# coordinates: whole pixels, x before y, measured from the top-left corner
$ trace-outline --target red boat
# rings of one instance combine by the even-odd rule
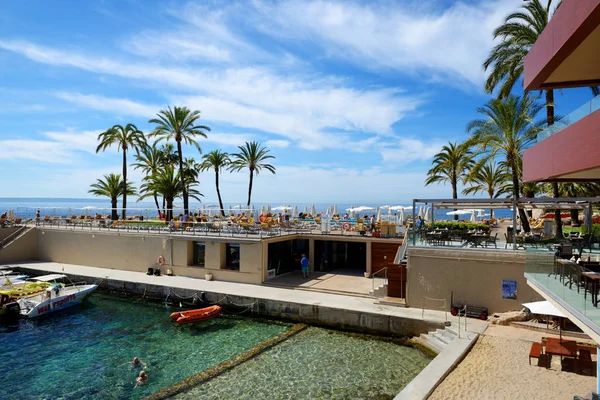
[[[202,321],[211,319],[217,317],[222,311],[222,307],[216,305],[204,308],[180,312],[174,312],[170,315],[172,319],[176,320],[180,324],[184,324]]]

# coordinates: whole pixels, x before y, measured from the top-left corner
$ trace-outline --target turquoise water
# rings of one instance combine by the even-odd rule
[[[212,399],[329,399],[392,399],[430,362],[429,358],[414,348],[402,346],[395,342],[369,336],[344,333],[311,327],[305,330],[230,371],[187,392],[179,394],[176,398],[181,400]]]
[[[85,305],[38,320],[22,320],[13,326],[0,325],[0,399],[130,399],[147,395],[220,363],[286,330],[290,325],[272,323],[240,317],[223,315],[210,321],[184,326],[177,325],[168,317],[174,309],[157,303],[143,302],[129,298],[122,298],[96,292],[88,300]],[[148,383],[134,389],[135,380],[140,370],[130,365],[121,365],[136,356],[147,363]]]

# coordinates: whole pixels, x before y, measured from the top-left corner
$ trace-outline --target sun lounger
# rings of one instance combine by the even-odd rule
[[[533,342],[532,345],[529,355],[529,363],[531,366],[531,358],[539,359],[542,353],[543,347],[542,343]]]

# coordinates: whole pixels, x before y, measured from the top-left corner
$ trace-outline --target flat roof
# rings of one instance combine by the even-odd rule
[[[600,42],[600,0],[563,0],[561,4],[525,58],[524,69],[524,85],[526,90],[537,90],[598,85],[600,81],[600,53],[598,49]]]

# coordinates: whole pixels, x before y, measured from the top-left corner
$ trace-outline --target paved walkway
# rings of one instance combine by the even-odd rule
[[[350,274],[331,272],[332,273],[322,272],[311,272],[308,278],[304,278],[301,272],[296,271],[268,280],[265,284],[271,286],[287,287],[299,289],[325,291],[342,292],[346,294],[354,294],[363,296],[368,295],[372,288],[372,280],[369,278],[365,278],[363,274]]]
[[[150,276],[145,273],[49,262],[16,263],[11,266],[27,268],[39,271],[40,275],[47,273],[62,273],[146,284],[161,285],[169,287],[196,290],[231,295],[301,304],[314,305],[342,310],[349,310],[409,319],[424,320],[439,323],[445,321],[446,317],[452,322],[456,323],[457,319],[448,313],[431,310],[424,310],[413,308],[406,308],[376,304],[372,298],[359,297],[310,291],[294,290],[258,285],[216,281],[207,281],[202,279],[179,276]],[[487,323],[473,319],[469,319],[469,331],[479,333],[484,331],[487,327]]]

